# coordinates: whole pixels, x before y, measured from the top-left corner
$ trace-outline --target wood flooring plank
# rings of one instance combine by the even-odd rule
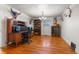
[[[29,44],[23,44],[22,46],[22,44],[16,47],[11,47],[3,49],[2,52],[6,53],[7,54],[75,54],[75,53],[68,45],[61,37],[57,37],[47,36],[34,36],[30,39],[33,41]]]

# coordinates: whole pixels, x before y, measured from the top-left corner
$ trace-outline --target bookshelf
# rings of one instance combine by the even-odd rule
[[[34,34],[37,35],[41,35],[41,20],[37,19],[38,20],[34,20]]]

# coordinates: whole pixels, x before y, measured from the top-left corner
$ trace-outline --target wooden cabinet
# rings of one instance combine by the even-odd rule
[[[54,18],[53,22],[53,26],[51,27],[52,29],[51,28],[52,32],[51,30],[53,36],[61,36],[61,27],[58,20],[56,19],[58,18]]]
[[[20,41],[21,43],[22,38],[21,33],[14,33],[14,41],[16,42],[16,46]]]
[[[12,44],[10,43],[15,42],[16,44],[17,45],[20,41],[21,43],[22,38],[21,33],[10,33],[8,36],[8,44]]]
[[[19,25],[20,26],[25,26],[25,22],[19,21],[14,21],[11,19],[7,19],[7,45],[11,45],[12,43],[16,43],[16,47],[20,41],[21,42],[23,39],[28,39],[23,37],[25,36],[22,36],[22,33],[29,31],[27,30],[22,30],[18,32],[17,32],[12,29],[15,29],[15,26]],[[27,34],[26,36],[28,36]],[[13,22],[12,23],[12,21],[13,21]]]
[[[21,33],[17,32],[12,32],[12,25],[13,27],[12,23],[12,19],[7,19],[7,45],[8,45],[14,42],[16,43],[16,45],[22,40]]]
[[[11,44],[14,40],[14,34],[13,33],[9,33],[8,36],[8,42],[6,43]]]
[[[12,28],[12,19],[7,19],[7,44],[11,44],[11,43],[14,39],[13,40]]]
[[[61,36],[61,30],[60,26],[52,26],[52,35],[55,36]]]
[[[7,29],[8,33],[11,33],[12,31],[12,21],[11,20],[13,19],[8,19],[7,22]]]

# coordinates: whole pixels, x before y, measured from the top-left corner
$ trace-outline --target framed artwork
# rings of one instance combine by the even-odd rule
[[[65,17],[71,17],[72,10],[69,8],[67,8],[64,14]]]

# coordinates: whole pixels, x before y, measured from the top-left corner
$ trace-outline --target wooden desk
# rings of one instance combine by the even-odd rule
[[[13,43],[14,41],[16,44],[16,45],[20,42],[21,42],[23,38],[22,34],[23,32],[27,32],[28,30],[17,32],[14,31],[13,33],[13,29],[15,29],[15,26],[20,25],[18,26],[23,26],[21,25],[25,26],[25,22],[21,21],[14,21],[13,19],[9,19],[8,17],[7,22],[7,45],[9,45]]]
[[[10,33],[9,36],[8,42],[9,44],[13,42],[17,43],[15,44],[17,45],[22,39],[21,33]]]
[[[18,44],[18,43],[22,41],[22,33],[24,32],[28,32],[26,31],[23,31],[19,32],[13,32],[8,34],[8,44],[12,44],[10,43],[15,42],[17,46]]]

